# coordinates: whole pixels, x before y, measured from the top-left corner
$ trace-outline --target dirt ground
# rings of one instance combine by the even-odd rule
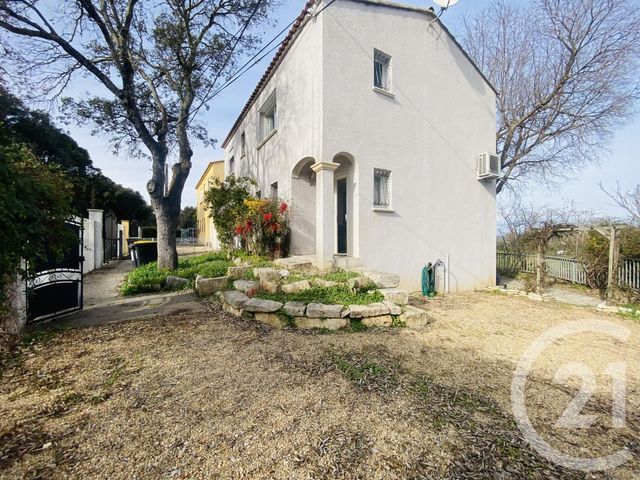
[[[279,331],[221,313],[214,303],[206,311],[51,333],[32,339],[3,371],[0,389],[0,478],[260,478],[287,479],[326,478],[365,479],[426,478],[637,478],[640,474],[640,322],[582,308],[482,292],[440,297],[427,306],[435,322],[421,331],[397,328],[345,334],[307,334],[296,331]],[[626,447],[633,458],[614,470],[588,474],[564,468],[546,460],[525,441],[511,414],[511,384],[516,362],[532,341],[548,329],[567,321],[601,319],[629,329],[628,341],[599,334],[582,334],[560,340],[535,361],[526,389],[526,404],[533,424],[548,443],[562,452],[583,457],[602,456]],[[584,362],[596,374],[597,388],[582,413],[594,414],[595,423],[588,429],[556,428],[554,424],[581,385],[575,378],[566,383],[553,382],[558,368],[567,362]],[[626,422],[623,428],[612,428],[611,380],[604,372],[609,362],[626,362]]]

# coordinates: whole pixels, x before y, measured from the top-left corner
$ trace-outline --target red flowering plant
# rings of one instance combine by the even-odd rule
[[[244,244],[249,253],[260,255],[265,255],[272,259],[282,257],[288,253],[289,226],[289,207],[286,202],[276,199],[257,199],[251,198],[244,201],[248,213],[237,222],[235,229],[236,234],[241,236]]]

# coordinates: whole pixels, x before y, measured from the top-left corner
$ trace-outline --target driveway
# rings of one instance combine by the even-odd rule
[[[31,327],[35,329],[60,328],[72,328],[121,322],[128,320],[158,316],[170,316],[185,313],[195,313],[204,311],[201,303],[197,301],[192,291],[178,292],[162,292],[122,297],[119,292],[119,288],[126,274],[133,269],[132,262],[128,260],[120,260],[109,263],[102,268],[89,273],[84,278],[84,306],[83,310],[53,320],[45,324]]]

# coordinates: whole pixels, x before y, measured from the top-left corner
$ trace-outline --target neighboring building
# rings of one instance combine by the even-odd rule
[[[262,196],[277,195],[291,201],[292,255],[312,255],[319,267],[355,265],[400,274],[402,287],[414,290],[420,287],[421,268],[428,262],[449,259],[450,291],[466,290],[495,284],[496,218],[495,179],[478,180],[478,158],[480,153],[495,151],[495,90],[431,10],[379,0],[337,0],[317,15],[327,2],[308,2],[223,143],[227,173],[255,178]]]
[[[198,243],[215,249],[219,249],[220,245],[212,218],[209,215],[204,203],[205,195],[214,179],[217,178],[223,181],[224,177],[224,160],[218,160],[220,161],[210,162],[201,177],[196,186],[197,220],[196,230]]]

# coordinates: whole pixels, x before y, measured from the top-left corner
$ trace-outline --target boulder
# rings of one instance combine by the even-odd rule
[[[343,307],[342,305],[329,305],[317,303],[310,303],[307,305],[306,316],[312,318],[340,318]]]
[[[309,281],[305,280],[288,284],[282,285],[281,289],[283,293],[297,293],[311,288]]]
[[[168,276],[165,280],[165,285],[168,290],[178,290],[184,288],[189,282],[189,280],[181,277],[173,276]]]
[[[366,275],[375,285],[377,288],[382,289],[395,288],[399,286],[400,280],[399,276],[397,274],[378,272],[367,272]]]
[[[245,302],[243,306],[245,310],[251,312],[272,313],[282,308],[283,304],[280,302],[269,300],[264,299],[252,298]]]
[[[292,317],[304,316],[306,308],[305,304],[301,302],[295,302],[291,301],[284,304],[283,312]]]
[[[244,278],[251,270],[251,266],[235,266],[233,267],[228,267],[227,271],[227,275],[230,279],[235,280]]]
[[[431,322],[431,320],[426,311],[418,308],[408,305],[403,307],[403,313],[400,315],[399,320],[404,323],[407,327],[411,328],[415,328],[422,327],[426,325]]]
[[[383,315],[389,315],[390,311],[388,306],[383,303],[374,303],[366,305],[349,305],[350,315],[351,318],[362,318],[373,317]]]
[[[388,301],[384,301],[384,303],[389,309],[389,313],[392,315],[396,316],[401,314],[402,312],[402,308],[398,305],[394,303]]]
[[[247,280],[235,280],[233,283],[234,288],[239,291],[244,293],[249,296],[254,296],[259,290],[259,283],[255,281]]]
[[[254,268],[254,276],[260,280],[260,282],[275,282],[277,283],[282,281],[282,275],[280,271],[276,269],[272,268]]]
[[[379,289],[378,291],[384,296],[385,300],[393,303],[397,305],[404,305],[408,304],[409,298],[408,291],[396,288],[389,288],[387,289]]]
[[[356,291],[360,291],[369,290],[375,288],[375,284],[369,278],[360,276],[362,277],[357,277],[348,279],[347,283],[351,290]]]
[[[315,278],[314,281],[315,285],[320,286],[318,287],[329,288],[338,285],[338,282],[326,280],[319,278]]]
[[[254,316],[256,320],[274,327],[280,329],[286,326],[286,322],[277,315],[272,313],[266,313],[256,312]]]
[[[364,318],[362,320],[362,324],[368,327],[386,327],[391,326],[393,322],[393,318],[389,315],[382,315],[384,316],[379,316]]]
[[[277,293],[280,286],[280,282],[265,281],[261,281],[260,284],[260,288],[266,292],[271,293]]]
[[[295,326],[301,329],[322,329],[335,330],[347,327],[349,323],[348,319],[344,318],[326,318],[326,319],[302,317],[295,317]]]
[[[197,292],[200,296],[206,296],[211,295],[219,291],[227,290],[229,286],[229,277],[227,276],[211,278],[206,278],[201,276],[197,276],[195,283],[195,288]]]
[[[223,292],[221,298],[223,302],[228,304],[236,308],[242,308],[245,304],[250,298],[242,292],[233,290]]]
[[[290,270],[307,270],[311,269],[313,265],[311,261],[307,259],[295,258],[284,258],[275,260],[274,263],[279,266],[284,267]]]

